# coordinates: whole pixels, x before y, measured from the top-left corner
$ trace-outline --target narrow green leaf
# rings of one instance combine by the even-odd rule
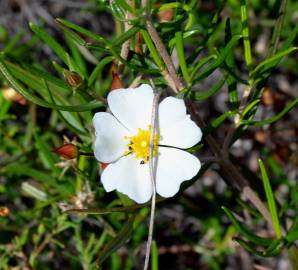
[[[11,105],[11,102],[10,102],[5,99],[4,98],[2,94],[2,91],[0,91],[0,123],[2,119],[3,121],[7,115],[7,113]]]
[[[110,9],[113,15],[113,17],[114,17],[120,21],[124,21],[126,18],[126,14],[125,10],[114,1],[111,1],[110,4]]]
[[[285,237],[286,240],[291,243],[298,240],[298,220],[296,217],[296,219],[290,228],[286,236]]]
[[[256,78],[263,73],[269,69],[272,68],[278,64],[278,63],[281,59],[282,58],[287,55],[298,49],[298,47],[292,47],[280,52],[269,58],[268,58],[262,62],[252,71],[251,76],[252,77]]]
[[[183,32],[182,36],[184,40],[193,36],[200,33],[202,31],[199,29],[194,29],[187,31]],[[168,46],[171,50],[176,44],[176,39],[174,36],[168,43]]]
[[[189,83],[190,81],[190,76],[187,67],[187,65],[185,57],[183,41],[182,33],[183,32],[179,31],[175,33],[176,43],[176,47],[177,51],[178,59],[183,76],[186,82]]]
[[[43,201],[47,201],[48,199],[48,198],[47,194],[34,186],[27,182],[23,182],[21,186],[22,191],[26,193],[30,196],[38,200]]]
[[[248,70],[250,71],[252,67],[252,61],[251,48],[249,32],[248,24],[249,26],[248,15],[248,9],[247,5],[246,0],[241,0],[240,3],[241,20],[242,28],[242,33],[244,48],[244,52],[245,60]]]
[[[241,37],[240,35],[235,35],[237,36],[233,36],[231,40],[227,45],[219,54],[216,60],[211,64],[200,74],[196,77],[192,83],[193,84],[200,81],[205,78],[209,75],[222,64],[228,55],[231,50],[235,47],[238,41]]]
[[[224,6],[222,3],[219,8],[218,8],[211,21],[210,26],[209,28],[202,30],[206,30],[204,32],[204,36],[203,40],[199,44],[193,53],[188,57],[187,62],[188,63],[192,63],[202,51],[203,49],[207,47],[207,43],[209,39],[213,36],[215,32],[221,24],[221,12]]]
[[[135,25],[132,27],[127,31],[126,31],[121,35],[113,40],[112,40],[111,44],[112,43],[114,47],[118,47],[122,45],[124,42],[132,37],[137,33],[139,32],[140,28],[140,26],[139,25]]]
[[[68,112],[64,112],[57,109],[57,111],[60,117],[69,128],[73,131],[79,134],[83,135],[87,135],[88,133],[88,132],[83,126],[79,118],[77,116],[79,115],[75,115],[72,113]],[[48,87],[47,88],[47,83],[48,82],[44,81],[45,84],[52,102],[52,105],[53,103],[56,107],[56,103],[55,100]]]
[[[44,93],[46,93],[43,83],[43,78],[47,81],[51,91],[56,94],[62,96],[63,94],[67,94],[72,93],[72,89],[67,85],[60,79],[58,79],[43,71],[39,69],[35,69],[29,66],[26,66],[27,70],[17,65],[6,60],[2,61],[8,69],[12,75],[14,77],[38,92],[39,93],[44,90]]]
[[[298,104],[298,98],[296,98],[296,99],[289,103],[287,105],[281,112],[274,116],[270,118],[263,120],[259,121],[251,120],[242,120],[241,123],[243,125],[263,126],[264,125],[271,124],[279,120],[280,119],[292,109]]]
[[[246,115],[248,115],[252,110],[256,109],[256,106],[260,103],[260,99],[257,99],[253,101],[247,105],[244,109],[241,114],[241,119],[246,117]]]
[[[298,270],[298,250],[297,246],[293,245],[289,248],[288,252],[291,265],[292,269],[293,270]]]
[[[164,68],[164,66],[163,62],[160,57],[158,52],[153,43],[150,36],[147,31],[142,29],[141,32],[141,33],[148,48],[150,52],[152,57],[159,68],[161,70],[165,69]]]
[[[275,2],[275,6],[279,5],[279,10],[277,16],[275,25],[273,29],[272,37],[269,48],[268,53],[268,55],[269,57],[275,54],[276,51],[278,46],[280,37],[281,35],[284,18],[287,13],[287,0],[280,0],[282,1],[277,1]]]
[[[190,76],[192,78],[189,80],[193,80],[197,72],[205,65],[211,60],[215,58],[217,58],[217,56],[215,55],[209,55],[211,56],[207,56],[201,59],[197,62],[193,68]]]
[[[233,73],[234,75],[236,67],[235,62],[233,51],[230,51],[230,52],[226,58],[225,62],[229,73],[227,80],[228,90],[229,101],[231,105],[231,109],[234,110],[238,108],[239,104],[237,89],[237,80],[235,77],[231,75]],[[232,31],[229,17],[226,21],[225,30],[225,44],[226,46],[231,39],[232,37]]]
[[[82,55],[77,46],[78,46],[75,42],[70,36],[66,34],[66,39],[70,50],[73,58],[78,67],[81,71],[81,74],[85,75],[83,77],[83,78],[87,78],[88,76],[87,72],[87,68],[86,63]]]
[[[235,237],[234,240],[236,241],[249,252],[256,255],[263,257],[272,257],[277,255],[280,254],[281,250],[282,246],[283,248],[283,244],[281,241],[277,240],[272,240],[272,242],[271,247],[266,250],[258,250],[253,243],[246,241],[238,237]]]
[[[32,31],[50,47],[56,54],[68,67],[71,71],[75,71],[83,77],[84,77],[80,69],[74,61],[61,45],[52,37],[39,27],[30,22],[29,25]]]
[[[204,136],[208,135],[209,134],[213,131],[217,129],[226,119],[235,114],[235,112],[231,111],[227,111],[212,121],[206,128],[204,128],[203,132]]]
[[[48,144],[46,144],[46,142],[39,134],[35,133],[34,132],[34,136],[35,146],[38,151],[38,154],[45,168],[51,170],[57,175],[59,174],[59,170],[58,167],[54,166],[57,161],[54,156],[52,152],[51,154],[50,148]]]
[[[152,241],[151,250],[151,270],[157,270],[159,269],[158,264],[158,248],[155,240]]]
[[[4,62],[0,56],[0,71],[4,77],[5,77],[12,87],[22,95],[28,100],[40,106],[49,108],[58,109],[64,111],[80,112],[85,111],[89,111],[93,109],[103,107],[104,105],[103,103],[96,101],[91,101],[90,103],[81,105],[66,106],[62,105],[57,105],[49,103],[34,95],[33,94],[29,89],[26,89],[15,79],[7,68]]]
[[[297,37],[298,33],[298,26],[296,23],[296,25],[292,31],[287,35],[287,37],[282,46],[281,51],[283,51],[289,48],[294,42]]]
[[[88,80],[88,87],[90,87],[92,86],[94,82],[97,78],[99,74],[106,65],[113,61],[114,57],[112,56],[108,56],[100,60],[100,61],[96,66],[92,72]]]
[[[263,182],[267,200],[268,202],[269,209],[271,216],[274,230],[276,235],[278,239],[282,237],[282,234],[279,221],[277,210],[275,202],[274,197],[270,183],[270,181],[263,163],[261,159],[259,159],[259,165]]]
[[[121,230],[118,234],[116,234],[118,235],[105,245],[103,249],[100,253],[98,257],[96,263],[98,268],[113,252],[114,252],[119,248],[124,245],[127,240],[131,237],[131,235],[133,228],[133,223],[135,219],[135,215],[131,215],[128,220],[123,226]]]
[[[77,209],[75,208],[65,211],[65,213],[78,213],[94,215],[102,215],[109,214],[117,212],[134,212],[141,208],[146,207],[151,205],[151,202],[147,202],[149,203],[140,204],[136,204],[123,207],[117,207],[101,209],[99,208]],[[156,201],[157,203],[162,201],[165,199],[157,199]]]
[[[27,176],[31,177],[36,180],[44,182],[48,184],[53,187],[56,187],[57,185],[56,179],[49,174],[39,170],[35,169],[32,168],[26,165],[24,165],[15,163],[10,165],[9,165],[4,169],[6,173],[11,173],[15,175],[23,176]]]
[[[243,224],[236,219],[231,211],[227,208],[223,206],[222,207],[228,217],[238,232],[249,240],[255,244],[257,244],[263,246],[268,246],[272,244],[273,239],[261,237],[256,235],[252,232]]]
[[[122,0],[115,0],[115,2],[125,10],[131,12],[129,13],[133,14],[135,13],[133,8],[131,8],[133,7],[129,5],[126,1]]]
[[[16,44],[18,43],[25,33],[26,32],[22,29],[23,30],[19,30],[14,36],[9,39],[7,44],[5,46],[2,51],[6,54],[10,53],[13,49],[15,49]]]
[[[207,99],[215,94],[221,89],[225,82],[225,79],[223,79],[221,80],[212,86],[209,90],[203,91],[192,91],[188,94],[192,100],[201,101],[203,101]]]
[[[66,20],[59,18],[55,20],[60,24],[65,26],[78,32],[83,35],[92,39],[95,41],[97,41],[104,44],[108,44],[109,43],[106,39],[101,36],[90,31],[84,28]]]
[[[287,241],[290,242],[290,243],[298,240],[298,218],[296,218],[296,219],[289,230],[285,238],[286,238]]]

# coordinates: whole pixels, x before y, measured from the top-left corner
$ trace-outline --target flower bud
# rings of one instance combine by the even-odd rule
[[[63,74],[65,78],[66,83],[72,87],[79,87],[82,83],[82,79],[78,73],[66,70],[65,70]]]
[[[110,164],[108,163],[100,163],[100,168],[103,170]]]
[[[112,91],[118,89],[123,88],[123,83],[119,76],[117,72],[114,72],[112,69],[112,82],[110,90]]]
[[[78,155],[78,150],[77,146],[71,143],[67,143],[53,150],[51,150],[65,159],[70,160],[76,158]]]
[[[0,207],[0,217],[5,217],[9,215],[10,214],[10,210],[6,207]]]
[[[172,21],[170,20],[173,18],[174,14],[174,10],[172,9],[165,9],[167,10],[162,10],[158,12],[158,16],[161,23]]]
[[[11,87],[6,87],[1,91],[3,92],[3,96],[5,99],[14,103],[17,103],[21,105],[26,105],[26,99],[14,89]]]
[[[142,48],[143,40],[140,32],[139,31],[136,35],[135,44],[135,53],[139,54],[140,56],[142,53]]]

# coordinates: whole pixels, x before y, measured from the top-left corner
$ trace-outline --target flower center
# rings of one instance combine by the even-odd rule
[[[125,136],[125,139],[129,139],[128,149],[125,153],[125,155],[132,154],[130,153],[134,154],[137,159],[141,159],[141,164],[145,164],[149,161],[150,149],[150,125],[149,128],[146,130],[139,128],[137,134],[131,137]],[[159,139],[159,135],[156,133],[154,137],[153,144],[153,157],[157,156],[157,147]]]

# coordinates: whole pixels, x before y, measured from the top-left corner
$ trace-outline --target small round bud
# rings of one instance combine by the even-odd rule
[[[100,168],[103,170],[110,164],[108,163],[100,163]]]
[[[123,83],[118,74],[119,73],[117,73],[113,71],[112,72],[112,82],[110,90],[112,91],[118,89],[123,88]]]
[[[172,9],[165,9],[167,10],[162,10],[158,12],[158,16],[161,23],[168,22],[170,22],[174,15],[174,10]]]
[[[78,150],[77,146],[71,143],[67,143],[53,150],[51,150],[65,159],[70,160],[76,158],[78,155]]]
[[[82,79],[78,73],[70,71],[65,70],[63,74],[65,78],[65,80],[67,83],[68,84],[72,87],[79,87],[82,83]]]

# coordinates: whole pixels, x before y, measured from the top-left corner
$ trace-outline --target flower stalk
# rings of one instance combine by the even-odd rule
[[[158,131],[157,123],[158,107],[158,102],[160,95],[159,93],[155,93],[154,95],[152,112],[151,121],[150,137],[149,158],[149,164],[150,176],[152,187],[152,191],[151,206],[149,226],[148,237],[146,247],[146,252],[144,266],[144,270],[148,269],[151,248],[153,236],[154,224],[155,209],[156,203],[156,167],[158,160],[158,158],[155,159],[155,163],[153,157],[155,149],[155,143],[154,145],[156,131]]]

